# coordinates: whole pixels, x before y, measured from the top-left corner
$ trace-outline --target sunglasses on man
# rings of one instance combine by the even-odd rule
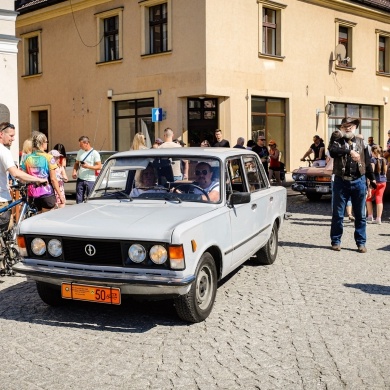
[[[207,175],[209,173],[208,170],[196,170],[195,172],[196,176],[199,176],[203,174],[203,175]]]
[[[0,131],[1,132],[7,129],[8,128],[15,129],[15,126],[13,124],[9,123],[7,123]]]

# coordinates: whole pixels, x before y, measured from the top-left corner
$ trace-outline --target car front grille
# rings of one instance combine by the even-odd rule
[[[87,240],[63,239],[64,260],[68,262],[75,262],[83,264],[122,266],[122,251],[120,242],[116,241],[103,241]]]

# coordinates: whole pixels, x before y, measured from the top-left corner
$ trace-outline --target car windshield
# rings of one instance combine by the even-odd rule
[[[104,167],[89,198],[90,199],[126,199],[130,201],[141,201],[147,199],[170,201],[179,203],[184,202],[199,202],[216,203],[221,200],[220,191],[221,161],[215,158],[205,157],[182,156],[178,158],[160,156],[136,157],[132,156],[120,157],[109,160]]]

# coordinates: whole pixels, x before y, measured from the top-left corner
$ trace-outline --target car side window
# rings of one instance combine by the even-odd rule
[[[262,188],[266,188],[266,184],[264,181],[260,171],[259,165],[257,159],[253,156],[245,156],[244,159],[245,173],[249,188],[249,192],[256,192]]]
[[[227,161],[226,165],[227,171],[227,191],[236,192],[246,192],[246,185],[245,178],[242,174],[246,175],[243,171],[240,158],[236,158]]]

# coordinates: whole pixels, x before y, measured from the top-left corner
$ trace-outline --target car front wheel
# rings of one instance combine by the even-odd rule
[[[36,282],[37,291],[39,296],[43,302],[50,306],[59,306],[63,304],[64,304],[64,300],[62,299],[60,290],[55,288],[49,284],[41,282]]]
[[[276,259],[278,250],[278,228],[276,222],[274,222],[269,240],[268,241],[265,246],[260,249],[256,254],[257,262],[261,265],[270,265],[274,263]]]
[[[175,306],[178,316],[182,319],[189,322],[196,323],[205,320],[209,315],[214,304],[217,288],[217,273],[215,263],[213,257],[208,253],[204,253],[201,258],[198,266],[195,279],[188,293],[177,298],[175,298]]]

